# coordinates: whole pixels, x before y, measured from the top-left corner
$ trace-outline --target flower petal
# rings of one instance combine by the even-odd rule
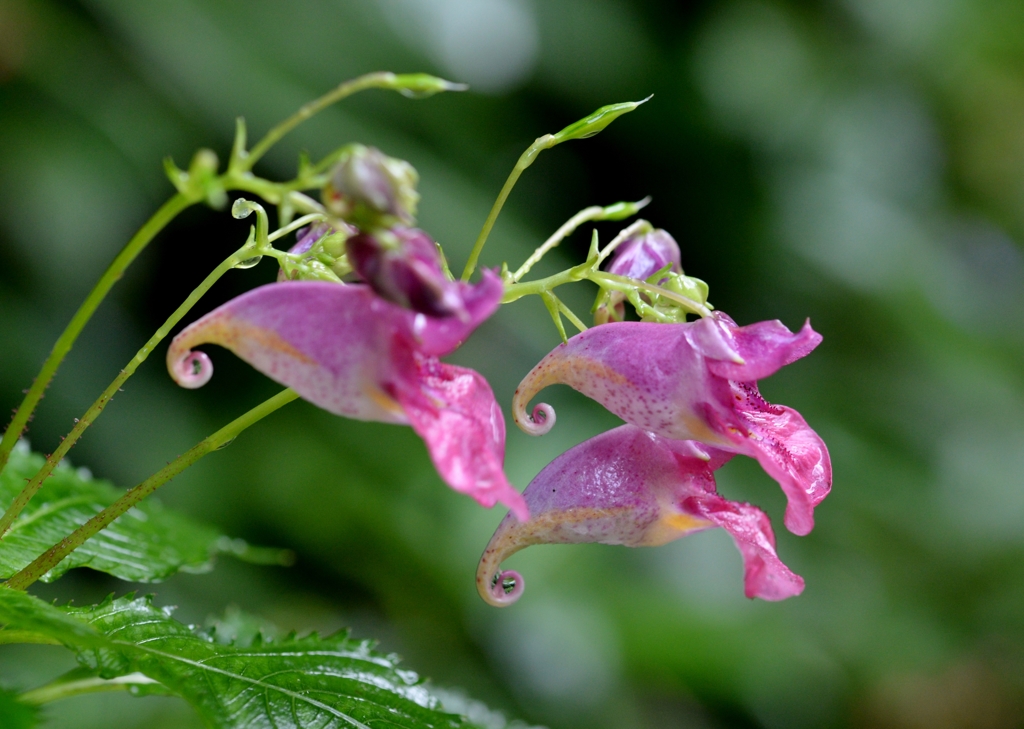
[[[805,584],[803,579],[791,571],[779,558],[776,551],[775,539],[769,518],[761,509],[746,503],[730,501],[713,492],[689,497],[683,503],[683,509],[695,517],[702,518],[727,531],[733,539],[743,558],[744,564],[744,585],[746,597],[775,601],[798,595],[803,591]]]
[[[503,416],[485,379],[474,371],[440,363],[432,354],[445,354],[456,346],[499,304],[502,282],[489,271],[481,283],[465,289],[469,322],[452,317],[439,321],[386,302],[365,286],[311,281],[284,282],[261,287],[228,302],[183,330],[173,341],[167,356],[168,368],[177,382],[186,387],[201,387],[213,372],[207,356],[191,349],[202,343],[216,343],[229,349],[269,377],[296,390],[305,399],[333,413],[352,418],[411,425],[425,441],[440,475],[456,490],[468,494],[489,508],[500,500],[525,520],[529,516],[521,495],[508,483],[503,471],[505,428]]]
[[[407,416],[412,427],[424,440],[439,474],[455,490],[469,495],[488,509],[499,501],[507,506],[523,521],[529,520],[529,513],[521,494],[509,484],[503,470],[505,439],[505,425],[503,415],[486,380],[474,370],[442,363],[432,358],[418,358],[419,375],[417,388],[399,387],[394,394]]]
[[[728,332],[733,347],[739,358],[718,355],[714,352],[703,349],[703,353],[708,357],[708,368],[715,374],[726,379],[744,382],[752,382],[768,377],[783,367],[807,355],[821,343],[823,337],[811,328],[809,318],[799,332],[794,333],[778,320],[760,322],[739,328],[727,315],[718,313],[695,324],[694,329],[701,324],[706,330],[711,324],[710,319],[715,319],[720,328]],[[699,337],[692,337],[696,345]]]
[[[643,281],[670,263],[674,272],[681,272],[681,253],[678,245],[672,236],[665,230],[657,229],[637,236],[621,244],[615,252],[607,270],[611,273]]]
[[[481,273],[481,280],[475,285],[459,283],[459,292],[462,297],[464,309],[468,315],[466,318],[450,317],[434,317],[421,314],[413,314],[413,332],[417,339],[417,349],[424,354],[436,356],[443,356],[455,350],[475,328],[497,310],[500,305],[503,288],[501,278],[496,272],[484,269]]]
[[[383,385],[400,375],[393,354],[395,343],[411,339],[411,314],[376,297],[367,287],[312,281],[290,281],[264,285],[232,300],[187,327],[174,338],[167,355],[168,366],[175,379],[175,365],[190,355],[190,349],[205,342],[221,345],[279,383],[293,388],[305,399],[333,413],[357,419],[399,423],[407,422],[405,415]]]
[[[756,458],[769,475],[778,481],[788,498],[786,526],[796,534],[807,534],[813,527],[813,508],[830,492],[831,468],[828,453],[823,441],[794,410],[765,403],[753,382],[734,382],[716,374],[715,367],[731,365],[720,359],[710,359],[708,353],[725,356],[734,343],[738,354],[746,349],[752,366],[757,366],[754,355],[759,335],[778,330],[774,324],[753,328],[754,336],[746,340],[728,327],[728,321],[711,321],[709,317],[698,322],[679,324],[628,322],[609,323],[583,332],[553,350],[524,378],[513,399],[513,418],[524,431],[535,434],[546,432],[554,421],[550,406],[539,404],[531,417],[525,409],[532,397],[544,387],[558,383],[566,384],[594,399],[627,422],[664,437],[682,440],[690,439]],[[806,326],[805,333],[788,336],[789,345],[774,349],[773,369],[821,338]]]
[[[303,398],[335,414],[365,420],[402,423],[409,421],[389,393],[393,382],[416,377],[411,355],[416,351],[439,356],[451,352],[497,307],[501,292],[501,281],[489,271],[481,283],[466,289],[468,322],[452,317],[440,320],[410,311],[380,299],[366,286],[314,281],[286,281],[259,287],[230,301],[190,325],[175,337],[167,354],[168,368],[179,385],[185,382],[180,363],[189,358],[191,348],[207,342],[224,346],[271,378],[296,390]]]
[[[779,483],[787,497],[785,525],[794,534],[805,535],[812,531],[814,524],[813,510],[831,491],[832,473],[830,457],[825,443],[796,410],[765,402],[753,383],[731,383],[738,420],[728,425],[721,423],[716,427],[730,434],[739,452],[755,458],[766,472]],[[709,410],[709,418],[714,420],[721,415]]]
[[[538,434],[547,431],[546,423],[537,423],[527,414],[526,406],[539,391],[551,384],[566,384],[600,403],[627,422],[669,438],[698,440],[713,445],[731,445],[731,441],[712,431],[695,409],[698,404],[713,401],[714,394],[702,355],[688,340],[688,328],[694,324],[662,324],[638,322],[612,322],[582,332],[557,347],[537,364],[521,383],[513,398],[513,420],[527,432]]]
[[[713,472],[732,457],[729,453],[657,436],[627,424],[586,441],[554,460],[532,481],[523,495],[533,517],[525,524],[510,514],[502,521],[484,553],[477,571],[478,591],[487,603],[500,606],[513,602],[521,592],[519,583],[509,596],[496,586],[509,575],[499,571],[502,560],[532,544],[594,542],[632,546],[657,546],[699,530],[721,525],[732,535],[745,560],[747,595],[778,600],[799,593],[804,583],[777,559],[770,523],[764,513],[750,505],[727,501],[716,493]]]

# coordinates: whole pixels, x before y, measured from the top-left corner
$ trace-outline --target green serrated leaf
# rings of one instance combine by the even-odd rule
[[[167,510],[157,500],[149,499],[127,513],[98,535],[88,541],[41,579],[50,583],[72,568],[86,566],[129,581],[152,582],[162,580],[179,571],[209,572],[217,555],[225,552],[244,559],[250,555],[264,562],[284,562],[283,556],[275,560],[263,551],[250,552],[244,542],[227,538],[214,529]],[[9,578],[54,544],[113,502],[123,493],[108,482],[94,479],[85,470],[62,466],[56,469],[0,542],[0,577]],[[0,476],[0,509],[7,507],[29,479],[41,468],[44,458],[18,446]]]
[[[106,641],[97,630],[74,616],[69,616],[67,612],[27,593],[0,586],[0,624],[7,630],[27,631],[51,638],[69,646],[84,647],[92,647],[105,645]]]
[[[212,727],[271,727],[293,729],[315,726],[321,729],[384,727],[399,729],[471,728],[462,717],[440,711],[436,700],[413,672],[396,668],[396,658],[374,652],[369,641],[355,641],[342,634],[322,638],[314,635],[273,640],[260,633],[247,635],[243,641],[218,642],[219,637],[173,620],[170,609],[155,607],[149,597],[135,598],[129,596],[86,608],[65,608],[67,615],[90,625],[108,637],[104,647],[81,647],[78,652],[82,664],[106,677],[141,671],[189,702]]]
[[[0,727],[7,729],[30,729],[38,724],[37,710],[33,707],[22,702],[18,698],[16,693],[0,689]]]

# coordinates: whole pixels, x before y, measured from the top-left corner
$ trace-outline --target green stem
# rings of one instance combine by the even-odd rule
[[[198,200],[179,193],[168,200],[137,232],[113,261],[76,312],[58,339],[15,414],[0,443],[0,472],[7,463],[10,453],[22,434],[37,405],[64,358],[68,354],[82,330],[114,284],[144,248],[175,216]]]
[[[587,279],[592,271],[593,263],[588,261],[566,270],[544,278],[521,283],[509,284],[504,287],[501,303],[507,304],[529,295],[540,295],[550,291],[559,286]]]
[[[566,304],[556,297],[556,299],[559,310],[578,330],[580,332],[586,331],[588,328],[570,308]]]
[[[535,251],[511,277],[513,283],[518,282],[538,262],[551,250],[557,246],[563,240],[574,232],[579,226],[588,221],[619,220],[630,217],[649,204],[651,198],[647,197],[642,200],[631,203],[625,203],[621,202],[607,207],[594,206],[586,208],[575,215],[566,222],[539,247]]]
[[[160,327],[76,423],[70,432],[48,458],[42,467],[15,498],[0,519],[0,539],[8,531],[17,517],[42,486],[45,480],[76,443],[84,432],[96,419],[127,380],[146,359],[171,330],[213,285],[221,277],[237,263],[258,253],[251,237],[241,249],[218,265]]]
[[[0,645],[7,644],[31,644],[62,645],[59,641],[49,636],[29,630],[11,630],[5,629],[0,631]]]
[[[293,231],[316,222],[326,220],[326,216],[319,213],[313,213],[302,217],[289,223],[268,236],[268,242],[273,242]]]
[[[18,698],[22,702],[36,706],[85,694],[111,691],[128,690],[134,686],[147,686],[159,683],[141,673],[135,673],[110,679],[105,679],[98,677],[91,677],[75,680],[60,678],[44,686],[21,693]]]
[[[605,209],[598,206],[593,206],[585,209],[576,214],[565,223],[539,247],[533,253],[512,276],[512,282],[518,282],[537,263],[542,259],[544,255],[559,244],[563,240],[574,232],[584,222],[600,219]]]
[[[100,532],[142,500],[183,471],[211,452],[227,446],[239,433],[286,404],[299,397],[292,389],[286,389],[246,413],[207,438],[129,491],[70,535],[60,541],[7,581],[6,586],[11,589],[24,590],[57,565],[72,552],[86,541]]]
[[[482,249],[506,200],[521,174],[533,163],[540,152],[553,146],[558,143],[554,135],[546,134],[535,141],[520,157],[501,190],[490,211],[471,252],[461,277],[462,281],[468,281],[475,269]]]
[[[711,315],[711,310],[698,302],[687,297],[665,289],[659,286],[602,271],[595,271],[587,278],[603,287],[621,291],[627,293],[634,291],[641,291],[658,296],[664,297],[686,308],[692,313],[699,315],[703,318]]]
[[[654,229],[648,221],[642,219],[636,221],[622,230],[600,253],[597,260],[596,270],[605,259],[622,243],[640,233],[647,233]]]
[[[238,155],[238,170],[251,170],[255,164],[269,149],[294,128],[325,108],[357,92],[371,88],[390,88],[400,90],[404,88],[402,77],[389,72],[377,72],[364,75],[341,84],[331,91],[317,99],[304,105],[294,114],[270,130],[249,152]]]

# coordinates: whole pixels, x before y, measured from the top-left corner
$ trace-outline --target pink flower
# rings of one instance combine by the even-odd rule
[[[190,389],[204,385],[212,376],[212,364],[205,353],[191,351],[199,344],[212,343],[224,346],[271,378],[294,389],[303,398],[335,414],[357,419],[409,425],[423,438],[439,474],[454,489],[469,495],[488,508],[500,500],[525,522],[529,515],[521,495],[508,482],[503,471],[505,428],[503,415],[486,380],[475,371],[440,362],[438,358],[455,350],[470,333],[499,306],[503,284],[496,274],[485,270],[482,281],[474,286],[459,284],[466,317],[434,317],[404,309],[377,296],[368,286],[315,281],[288,281],[266,285],[239,296],[190,325],[175,337],[167,353],[168,370],[177,383]]]
[[[485,601],[498,607],[513,603],[524,592],[523,576],[513,571],[498,572],[502,562],[516,552],[532,544],[597,542],[635,547],[660,545],[697,531],[721,526],[732,536],[744,559],[745,596],[778,601],[801,593],[805,583],[779,560],[769,519],[758,507],[725,499],[717,494],[713,472],[732,457],[731,453],[684,440],[667,439],[626,424],[591,439],[567,451],[542,470],[522,494],[533,517],[525,524],[510,513],[504,518],[482,556],[477,573],[477,589]],[[514,583],[506,594],[507,581]]]
[[[813,508],[827,496],[831,486],[831,464],[825,444],[795,410],[763,401],[755,383],[812,351],[822,339],[807,322],[801,331],[792,334],[780,321],[767,321],[739,328],[727,315],[719,312],[695,322],[672,324],[615,322],[598,326],[576,336],[549,353],[522,381],[513,399],[513,418],[524,431],[535,434],[547,432],[554,423],[554,412],[546,403],[535,407],[532,418],[526,411],[528,403],[543,388],[556,383],[566,384],[601,403],[625,421],[664,438],[697,441],[730,452],[752,456],[780,484],[788,499],[784,523],[791,532],[804,536],[813,529]]]

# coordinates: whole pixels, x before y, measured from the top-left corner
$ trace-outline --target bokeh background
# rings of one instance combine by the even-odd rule
[[[372,636],[441,688],[480,699],[509,717],[554,728],[815,727],[1016,727],[1024,719],[1024,7],[1018,0],[631,0],[79,0],[0,0],[0,404],[12,408],[81,298],[130,235],[172,191],[160,168],[166,154],[183,166],[200,145],[227,156],[235,115],[245,115],[253,137],[341,80],[372,70],[429,71],[472,84],[474,91],[414,101],[376,90],[352,98],[289,135],[259,167],[266,177],[291,178],[300,149],[318,155],[354,139],[410,160],[422,175],[421,221],[460,267],[493,197],[522,149],[604,103],[655,96],[596,138],[547,151],[516,188],[484,255],[485,264],[515,263],[582,206],[654,196],[644,215],[680,240],[685,271],[710,282],[712,302],[742,323],[778,317],[795,329],[808,315],[825,340],[817,352],[761,384],[767,399],[797,407],[831,446],[836,482],[811,536],[796,539],[781,528],[782,494],[751,460],[735,459],[719,475],[723,493],[763,505],[776,523],[780,555],[808,584],[803,596],[776,604],[744,599],[740,557],[724,532],[706,532],[657,549],[635,550],[597,545],[533,547],[511,561],[530,581],[524,598],[508,610],[489,608],[474,593],[475,562],[501,516],[444,487],[410,429],[341,420],[300,401],[273,415],[163,489],[163,501],[253,542],[295,549],[299,561],[290,569],[251,567],[224,558],[213,572],[142,587],[198,624],[234,605],[282,628]],[[31,424],[31,444],[47,453],[147,336],[211,268],[243,241],[249,226],[226,213],[192,208],[142,255],[91,322]],[[178,390],[163,370],[161,348],[72,452],[72,461],[127,488],[278,388],[224,351],[214,351],[217,376],[201,391]],[[506,409],[519,378],[559,340],[539,300],[505,306],[453,359],[484,371]],[[542,439],[510,430],[506,470],[520,487],[563,450],[615,424],[615,418],[563,387],[545,394],[559,411],[558,426]],[[103,694],[50,705],[47,727],[190,727],[198,724],[184,703]],[[2,646],[0,681],[13,688],[40,685],[73,664],[60,648]],[[82,602],[136,588],[81,570],[37,594]],[[271,262],[224,277],[196,314],[276,275]],[[589,227],[537,272],[552,271],[584,255]],[[582,286],[566,298],[584,312],[593,293]]]

